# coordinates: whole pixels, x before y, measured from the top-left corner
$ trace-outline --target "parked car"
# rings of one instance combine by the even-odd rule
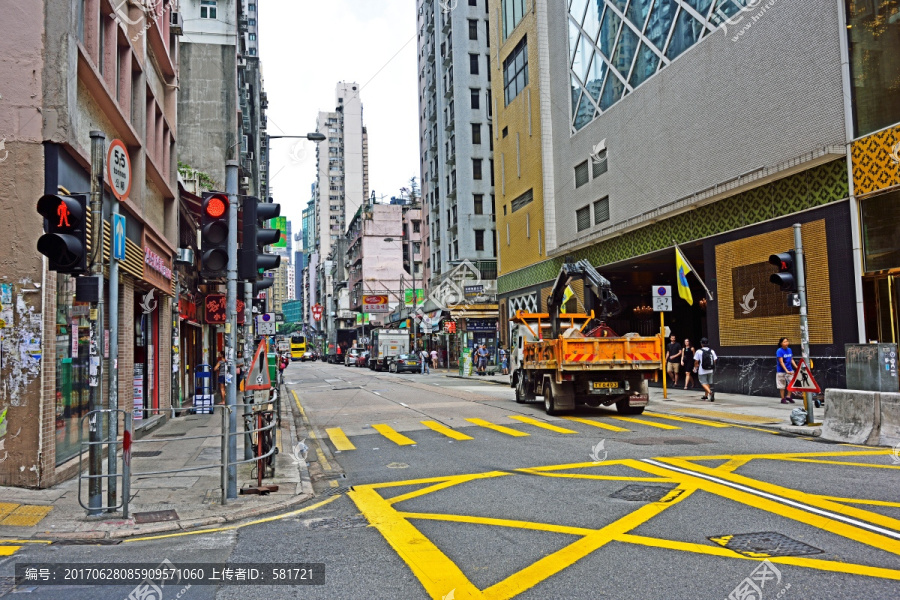
[[[356,360],[359,355],[360,350],[356,348],[350,348],[344,355],[344,362],[345,366],[356,366]]]
[[[412,372],[420,372],[421,368],[419,358],[414,354],[402,354],[389,357],[388,361],[388,370],[393,373]]]
[[[355,366],[362,368],[368,366],[368,360],[370,355],[370,351],[361,351],[357,357]]]
[[[315,361],[316,360],[315,353],[311,350],[307,350],[302,354],[300,358],[301,362],[311,361]]]

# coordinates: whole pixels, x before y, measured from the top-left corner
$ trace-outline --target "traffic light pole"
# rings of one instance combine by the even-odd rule
[[[227,252],[228,258],[226,294],[226,303],[227,319],[225,335],[226,366],[228,374],[226,382],[226,402],[229,412],[229,433],[227,441],[229,462],[237,461],[237,436],[237,415],[236,411],[237,397],[236,362],[237,322],[237,272],[238,258],[237,239],[238,217],[238,161],[226,161],[226,192],[229,197]],[[237,499],[236,464],[228,464],[227,471],[226,498]]]
[[[807,365],[809,365],[810,357],[807,301],[805,275],[804,256],[802,242],[801,224],[794,224],[794,242],[796,259],[795,264],[795,270],[797,277],[796,283],[800,302],[800,323],[802,356]],[[804,406],[807,413],[807,426],[815,423],[813,411],[814,403],[809,402],[809,392],[803,392]]]
[[[110,255],[109,277],[110,281],[110,310],[109,319],[110,339],[109,358],[111,362],[109,371],[109,406],[107,438],[108,443],[107,471],[110,476],[107,489],[107,507],[113,507],[117,505],[117,461],[118,405],[118,340],[119,324],[118,320],[119,300],[119,267],[114,248]],[[119,214],[118,202],[114,202],[111,211],[112,215]],[[114,219],[111,219],[111,226],[114,227]],[[111,239],[115,239],[114,231]],[[127,447],[122,449],[127,452]]]
[[[91,197],[90,201],[91,223],[91,241],[90,274],[97,279],[99,290],[98,301],[90,308],[89,385],[89,411],[100,410],[102,406],[103,308],[103,298],[104,292],[102,266],[103,256],[102,252],[103,240],[102,198],[104,181],[105,141],[105,133],[93,129],[90,133],[91,143]],[[88,515],[98,515],[102,513],[102,467],[102,451],[101,447],[103,420],[95,413],[89,420],[89,472],[90,476],[88,487]]]
[[[252,298],[253,282],[245,281],[243,285],[244,287],[245,316],[244,331],[244,363],[243,370],[245,387],[243,397],[243,403],[246,405],[253,403],[253,391],[246,388],[250,383],[248,377],[250,364],[253,359],[254,345],[252,307]],[[244,459],[248,460],[253,458],[252,446],[252,441],[250,433],[245,433],[244,454]],[[244,411],[244,415],[253,414],[249,406],[245,406]],[[251,427],[248,420],[245,419],[245,430]]]

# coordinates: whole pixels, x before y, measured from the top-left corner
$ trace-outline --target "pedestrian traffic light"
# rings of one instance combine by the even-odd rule
[[[87,272],[87,195],[63,195],[49,194],[42,197],[37,204],[37,210],[44,218],[44,234],[38,239],[37,246],[38,251],[48,258],[49,269],[56,272],[79,275]]]
[[[201,213],[201,277],[208,279],[224,278],[227,276],[228,260],[229,209],[230,203],[227,194],[207,192],[203,194]]]
[[[778,271],[770,276],[770,281],[779,286],[780,290],[784,292],[797,292],[796,259],[795,251],[791,250],[786,252],[771,255],[769,259],[769,263],[777,267]]]
[[[281,260],[281,256],[265,253],[265,247],[275,243],[280,239],[281,232],[277,229],[269,229],[265,227],[265,222],[280,216],[280,204],[263,202],[254,197],[244,197],[243,212],[242,243],[239,262],[239,280],[252,281],[263,280],[263,272],[278,268]],[[254,289],[264,289],[273,285],[272,284],[255,286]]]

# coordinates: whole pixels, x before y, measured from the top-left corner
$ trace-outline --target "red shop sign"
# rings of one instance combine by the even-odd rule
[[[179,299],[178,307],[181,319],[197,323],[198,321],[198,311],[196,302],[191,298],[185,298],[183,297]]]
[[[204,304],[205,312],[205,322],[208,324],[225,324],[227,321],[226,298],[225,294],[212,294],[206,296]],[[245,305],[243,300],[237,298],[237,323],[242,325],[245,321]]]

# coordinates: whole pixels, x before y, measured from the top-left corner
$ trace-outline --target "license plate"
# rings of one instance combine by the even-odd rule
[[[406,361],[406,365],[416,365],[417,363],[412,361],[408,361],[407,363]]]
[[[610,389],[619,388],[619,383],[617,382],[593,382],[593,389]]]

